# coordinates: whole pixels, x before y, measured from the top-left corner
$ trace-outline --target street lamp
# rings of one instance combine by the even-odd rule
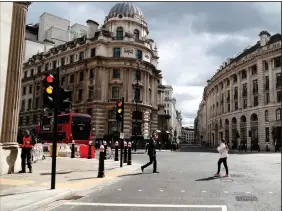
[[[137,119],[138,103],[139,99],[138,98],[140,97],[140,93],[139,96],[137,96],[138,92],[137,94],[139,86],[139,82],[137,74],[139,72],[139,68],[140,62],[141,61],[137,60],[137,70],[135,74],[136,79],[135,90],[134,99],[136,108],[135,106],[135,121],[134,125],[135,133],[134,150],[136,153],[137,147]]]

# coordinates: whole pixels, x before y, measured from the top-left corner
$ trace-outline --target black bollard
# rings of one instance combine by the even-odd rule
[[[104,155],[105,157],[104,145],[101,145],[100,147],[99,162],[98,170],[98,174],[97,178],[101,178],[105,177],[104,170]]]
[[[106,161],[107,157],[107,142],[105,141],[103,141],[104,149],[104,154],[105,154],[104,158]]]
[[[75,158],[75,141],[72,141],[71,152],[71,158]]]
[[[89,141],[88,150],[88,159],[92,159],[91,153],[91,149],[92,141]]]
[[[118,154],[118,141],[116,141],[115,144],[115,156],[114,161],[119,161]]]
[[[132,164],[131,159],[131,155],[132,145],[130,141],[128,144],[128,156],[127,165],[131,165]]]
[[[127,143],[128,142],[124,141],[124,159],[123,163],[127,163]]]

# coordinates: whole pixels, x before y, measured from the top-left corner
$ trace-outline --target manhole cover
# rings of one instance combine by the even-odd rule
[[[236,201],[258,201],[257,197],[253,196],[236,196]]]

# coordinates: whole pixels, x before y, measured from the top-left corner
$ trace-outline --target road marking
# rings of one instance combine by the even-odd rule
[[[181,192],[185,192],[185,190],[181,190]]]
[[[165,191],[161,189],[158,191],[162,192]]]
[[[183,205],[165,204],[135,204],[109,203],[96,203],[78,202],[67,202],[63,205],[67,205],[88,206],[98,206],[117,207],[147,207],[166,208],[221,208],[222,210],[223,211],[227,211],[227,206],[225,205]]]
[[[123,189],[118,189],[116,190],[121,191]]]
[[[274,192],[269,192],[267,193],[272,194]]]
[[[229,191],[225,191],[223,192],[227,194],[228,192]]]
[[[140,189],[137,191],[142,192],[142,190]]]
[[[250,192],[245,192],[248,194],[250,194]]]
[[[206,191],[204,190],[201,192],[206,193]]]

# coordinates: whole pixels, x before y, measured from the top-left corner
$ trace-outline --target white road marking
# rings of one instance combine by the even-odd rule
[[[141,192],[143,190],[140,189],[137,191]]]
[[[201,192],[205,193],[207,191],[204,190]]]
[[[162,192],[165,191],[161,189],[158,191]]]
[[[121,191],[123,189],[118,189],[116,190]]]
[[[185,190],[181,190],[181,192],[185,192]]]
[[[269,192],[267,193],[272,194],[274,192]]]
[[[78,202],[68,202],[64,204],[67,205],[73,205],[82,206],[98,206],[117,207],[148,207],[167,208],[221,208],[222,210],[223,211],[227,211],[227,206],[225,205],[183,205],[165,204],[128,204],[110,203],[96,203]]]
[[[228,193],[228,191],[224,191],[224,193]]]
[[[250,192],[245,192],[248,194],[250,194]]]

